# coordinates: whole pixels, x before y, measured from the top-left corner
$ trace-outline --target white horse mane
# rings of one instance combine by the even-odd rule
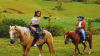
[[[15,27],[18,29],[20,29],[23,34],[25,33],[29,34],[30,33],[29,28],[20,26],[14,26],[10,26],[10,30],[13,29],[15,29]]]

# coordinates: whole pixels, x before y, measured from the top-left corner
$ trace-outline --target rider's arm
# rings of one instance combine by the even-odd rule
[[[85,26],[85,22],[83,20],[81,27],[79,28],[84,28]]]
[[[79,27],[78,28],[79,21],[76,25],[77,30]]]

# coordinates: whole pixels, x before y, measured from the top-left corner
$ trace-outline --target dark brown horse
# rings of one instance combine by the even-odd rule
[[[83,51],[83,55],[84,53],[86,48],[86,44],[81,42],[81,39],[75,31],[69,31],[64,33],[65,40],[65,44],[68,44],[69,39],[71,39],[73,44],[75,45],[74,53],[73,56],[76,56],[76,51],[77,49],[80,56],[80,51],[78,47],[78,44],[81,43],[82,43],[84,47]],[[84,40],[88,41],[90,49],[89,54],[91,54],[92,44],[92,36],[91,32],[87,31],[88,35],[88,37]]]

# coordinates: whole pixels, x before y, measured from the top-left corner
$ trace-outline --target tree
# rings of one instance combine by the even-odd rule
[[[64,2],[72,2],[72,0],[64,0]]]
[[[0,8],[0,17],[1,19],[2,9],[2,8]]]
[[[91,1],[89,0],[82,0],[87,3],[91,3]]]
[[[100,0],[97,0],[96,3],[99,4],[100,4]]]
[[[57,0],[57,8],[58,10],[62,9],[62,0]]]

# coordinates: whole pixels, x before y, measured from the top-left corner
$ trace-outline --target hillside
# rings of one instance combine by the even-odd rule
[[[80,15],[87,16],[85,17],[91,18],[95,18],[100,17],[100,5],[94,4],[86,4],[78,2],[67,3],[63,3],[63,6],[62,6],[64,10],[63,11],[53,10],[52,9],[57,5],[56,2],[52,1],[37,0],[0,0],[0,7],[3,9],[9,8],[13,8],[24,12],[26,14],[31,14],[32,15],[36,9],[40,9],[42,11],[42,15],[48,15],[48,11],[47,13],[48,10],[49,12],[50,13],[54,16],[59,17],[57,16],[61,17],[65,17],[63,18],[70,17],[76,17]]]

